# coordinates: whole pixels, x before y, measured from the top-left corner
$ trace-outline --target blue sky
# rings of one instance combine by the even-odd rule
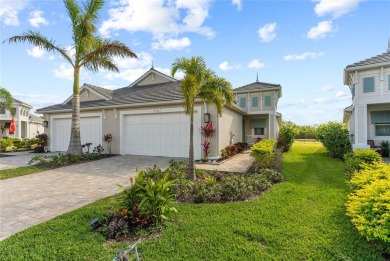
[[[106,2],[100,13],[99,35],[122,41],[140,56],[138,60],[116,60],[121,72],[115,73],[104,71],[97,73],[82,71],[81,82],[112,89],[127,86],[148,70],[153,63],[155,68],[168,74],[175,57],[203,56],[209,68],[232,83],[235,88],[254,82],[258,73],[260,81],[282,84],[284,96],[280,99],[278,109],[283,115],[283,119],[300,124],[313,124],[342,119],[342,109],[352,104],[349,89],[343,85],[343,70],[347,65],[385,52],[390,34],[390,1],[330,0],[297,1],[223,0],[117,0]],[[38,49],[28,44],[9,45],[1,43],[1,66],[0,85],[6,88],[17,98],[32,105],[36,109],[62,102],[72,94],[72,70],[61,57]],[[62,0],[0,0],[1,41],[28,30],[36,30],[71,51],[71,27]]]

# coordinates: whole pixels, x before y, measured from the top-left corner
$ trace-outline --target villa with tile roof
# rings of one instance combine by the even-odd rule
[[[352,96],[352,105],[344,109],[344,115],[343,120],[351,134],[353,148],[369,148],[367,140],[372,140],[375,146],[379,146],[381,141],[386,140],[390,141],[390,40],[389,40],[387,52],[347,66],[344,70],[344,84],[349,86]]]
[[[99,144],[105,145],[102,140],[102,136],[110,132],[113,136],[112,147],[112,152],[116,154],[126,154],[177,157],[188,157],[189,141],[189,116],[185,115],[183,107],[183,98],[180,88],[181,82],[152,68],[142,76],[127,87],[111,90],[87,84],[83,85],[80,91],[81,125],[81,144],[91,142],[93,147]],[[281,122],[281,114],[276,111],[279,98],[282,94],[280,85],[264,83],[257,81],[234,90],[235,104],[229,107],[225,106],[221,117],[218,117],[216,110],[212,105],[197,100],[195,105],[194,138],[195,159],[200,159],[203,155],[201,144],[203,140],[199,130],[205,123],[212,121],[216,130],[215,134],[211,141],[211,148],[210,159],[220,158],[220,151],[229,144],[243,141],[252,142],[259,138],[276,138]],[[48,122],[48,127],[44,130],[49,136],[49,151],[66,151],[69,144],[72,106],[70,97],[62,103],[37,110]]]

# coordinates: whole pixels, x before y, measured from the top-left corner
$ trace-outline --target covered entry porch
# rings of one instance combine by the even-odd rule
[[[260,139],[264,139],[269,138],[276,139],[280,127],[282,122],[282,118],[280,113],[266,113],[262,114],[257,114],[245,115],[243,118],[243,135],[242,140],[250,144],[254,144]]]

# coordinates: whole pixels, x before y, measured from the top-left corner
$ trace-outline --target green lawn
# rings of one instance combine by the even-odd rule
[[[329,158],[319,143],[295,143],[292,152],[285,154],[285,173],[287,181],[275,186],[261,198],[252,201],[223,204],[177,204],[178,213],[173,221],[166,225],[161,236],[152,240],[142,242],[139,249],[142,260],[383,260],[379,253],[374,251],[358,234],[346,216],[344,204],[348,190],[342,162]],[[112,197],[94,203],[45,223],[34,227],[0,242],[0,256],[5,260],[111,260],[119,247],[123,247],[123,244],[106,244],[101,236],[91,233],[88,223],[95,215],[102,215],[117,202],[117,197]]]
[[[2,180],[16,177],[21,176],[27,175],[44,171],[49,169],[49,168],[42,166],[25,166],[27,167],[22,167],[10,169],[0,170],[0,180]]]

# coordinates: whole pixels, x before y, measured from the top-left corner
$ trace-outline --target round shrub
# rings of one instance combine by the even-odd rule
[[[261,174],[263,174],[266,179],[273,183],[276,183],[281,182],[285,180],[285,178],[283,174],[275,170],[271,169],[266,169],[262,171]]]
[[[298,133],[296,129],[293,125],[288,123],[284,123],[280,129],[278,134],[277,147],[279,149],[283,151],[284,152],[290,151],[295,138]]]
[[[348,175],[352,175],[353,173],[362,169],[363,168],[362,164],[371,164],[375,162],[381,162],[383,161],[381,155],[376,152],[372,150],[368,149],[357,149],[353,152],[347,153],[344,157],[346,171]]]
[[[317,138],[324,146],[331,157],[339,159],[342,159],[346,153],[351,151],[350,133],[346,128],[343,123],[339,122],[327,122],[329,123],[319,125],[316,130],[317,134]]]

